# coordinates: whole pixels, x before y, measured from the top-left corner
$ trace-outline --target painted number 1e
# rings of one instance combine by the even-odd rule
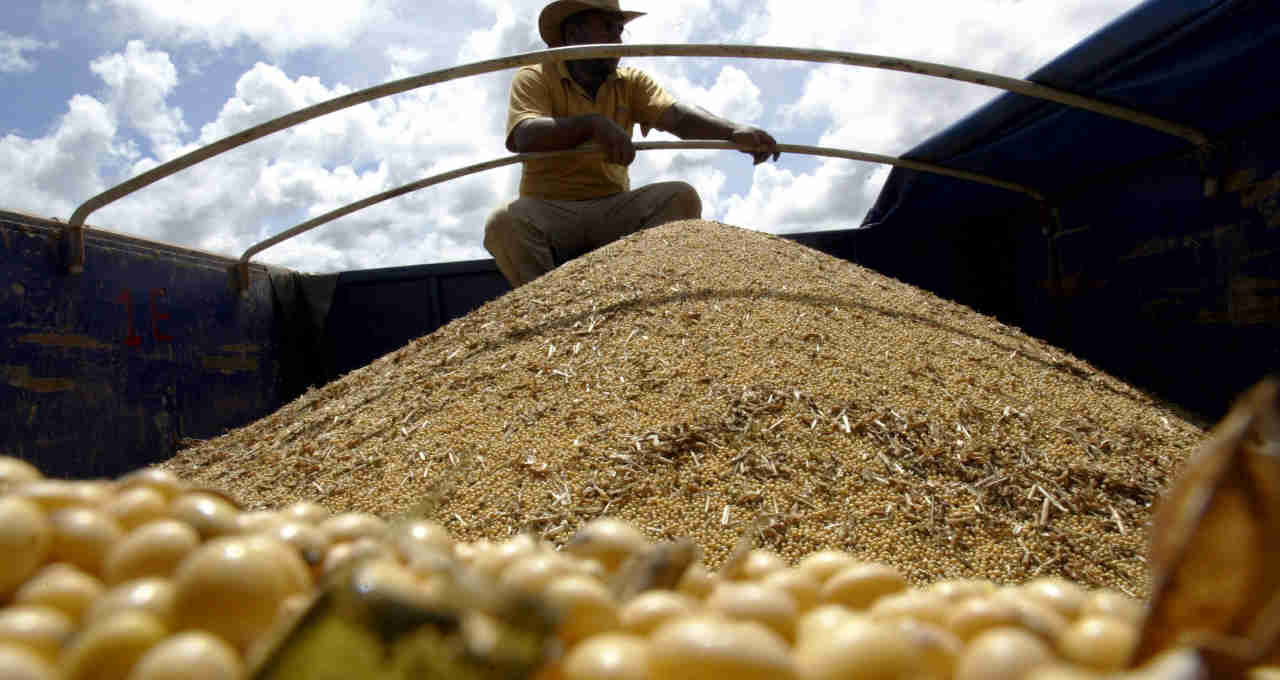
[[[165,288],[157,288],[149,291],[149,308],[151,333],[156,342],[170,343],[174,337],[161,331],[159,327],[159,321],[171,320],[169,313],[158,310],[158,300],[166,295]],[[116,300],[125,307],[128,324],[128,330],[124,344],[130,347],[139,347],[142,342],[142,337],[135,328],[133,312],[132,295],[130,291],[124,290]]]

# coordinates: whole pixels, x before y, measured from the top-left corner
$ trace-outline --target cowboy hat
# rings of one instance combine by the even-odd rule
[[[624,22],[628,22],[645,14],[644,12],[624,11],[620,9],[618,0],[555,0],[547,5],[541,12],[538,21],[540,34],[549,47],[559,47],[564,45],[561,26],[564,20],[574,14],[582,11],[595,9],[620,14],[624,16]]]

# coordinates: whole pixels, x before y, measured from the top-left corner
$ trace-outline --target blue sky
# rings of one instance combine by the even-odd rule
[[[0,208],[66,220],[79,202],[149,167],[262,121],[347,92],[408,75],[542,47],[534,24],[542,0],[460,0],[441,6],[406,0],[10,0],[0,27]],[[95,226],[229,255],[313,215],[437,172],[505,155],[502,128],[509,71],[419,90],[340,112],[249,145],[147,188],[91,216]],[[1023,76],[1139,3],[1125,0],[668,0],[622,5],[651,13],[630,25],[628,42],[753,43],[889,54]],[[729,118],[762,126],[784,141],[899,155],[990,99],[994,90],[917,76],[844,67],[734,60],[651,58],[626,61],[649,71],[674,95]],[[795,157],[753,168],[746,156],[729,152],[645,152],[631,167],[633,184],[669,179],[689,180],[701,191],[705,217],[774,233],[855,227],[876,196],[887,169],[855,162]],[[305,271],[321,272],[487,257],[480,243],[485,215],[515,194],[519,169],[511,167],[457,180],[363,211],[263,253],[258,259]]]

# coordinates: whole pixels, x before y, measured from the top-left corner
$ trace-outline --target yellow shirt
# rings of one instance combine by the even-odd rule
[[[593,100],[571,77],[564,62],[554,62],[519,68],[511,84],[507,125],[508,140],[517,125],[524,120],[541,117],[560,117],[599,113],[611,119],[630,135],[636,123],[642,125],[642,136],[658,121],[665,110],[676,101],[649,76],[636,68],[622,67],[603,84]],[[599,156],[583,155],[524,162],[520,190],[520,195],[546,199],[582,200],[606,196],[629,190],[629,174],[626,166],[607,163]]]

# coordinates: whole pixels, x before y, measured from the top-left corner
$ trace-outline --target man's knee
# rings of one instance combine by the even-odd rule
[[[483,244],[490,253],[497,256],[503,245],[510,242],[513,228],[513,217],[507,208],[503,207],[496,210],[488,217],[485,224]]]
[[[702,202],[696,189],[691,185],[685,182],[673,182],[675,190],[673,196],[670,210],[675,219],[700,219],[702,214]]]
[[[499,269],[514,289],[555,268],[555,260],[552,248],[547,238],[531,224],[512,213],[508,206],[492,212],[485,224],[484,246],[494,258]]]
[[[659,208],[649,216],[640,228],[646,228],[655,227],[666,223],[680,220],[701,218],[702,203],[696,189],[688,183],[679,181],[671,181],[654,186],[665,200],[661,203]]]

